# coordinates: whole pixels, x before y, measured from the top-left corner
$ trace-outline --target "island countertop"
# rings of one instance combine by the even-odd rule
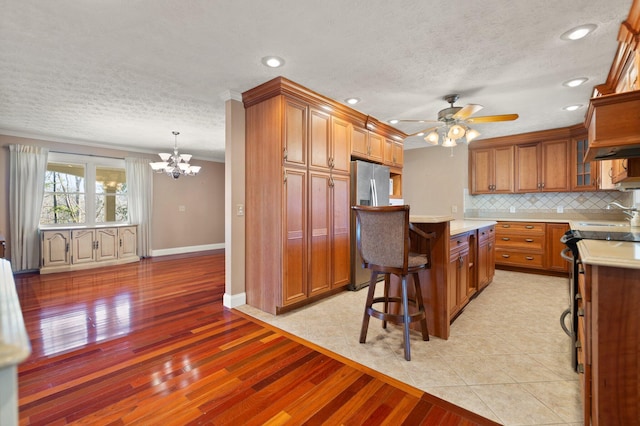
[[[454,220],[450,222],[450,234],[451,236],[460,234],[466,232],[475,230],[489,226],[496,225],[498,222],[491,220],[481,220],[465,219],[463,220]]]
[[[454,220],[454,217],[450,215],[424,215],[416,214],[418,215],[410,214],[410,222],[415,223],[434,223],[449,222]]]

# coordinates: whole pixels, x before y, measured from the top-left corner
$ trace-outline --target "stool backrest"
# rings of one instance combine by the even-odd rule
[[[409,242],[409,205],[401,206],[380,206],[376,207],[356,206],[352,207],[356,214],[356,244],[365,267],[380,270],[396,271],[400,273],[406,273],[408,266]]]

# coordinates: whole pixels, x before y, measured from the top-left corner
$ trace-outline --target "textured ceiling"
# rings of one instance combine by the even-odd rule
[[[355,108],[384,121],[394,118],[435,119],[439,110],[448,106],[441,98],[448,93],[460,93],[459,107],[472,102],[486,107],[477,115],[519,113],[518,121],[474,125],[484,138],[572,125],[583,121],[586,108],[566,113],[561,107],[578,103],[586,106],[593,86],[604,82],[614,57],[620,23],[627,17],[632,0],[486,0],[480,1],[458,0],[225,0],[145,0],[127,1],[105,0],[0,0],[0,133],[84,144],[97,144],[146,152],[165,151],[173,146],[172,130],[181,131],[178,141],[181,152],[192,153],[197,158],[224,160],[224,94],[240,93],[280,75],[340,102],[351,96],[363,99]],[[599,25],[595,32],[580,41],[568,42],[558,37],[568,29],[587,22]],[[285,66],[277,70],[265,68],[259,60],[269,54],[285,58]],[[583,87],[568,89],[560,83],[575,77],[590,78]],[[406,148],[425,146],[419,138],[408,138]],[[408,133],[417,130],[404,124],[396,127]]]

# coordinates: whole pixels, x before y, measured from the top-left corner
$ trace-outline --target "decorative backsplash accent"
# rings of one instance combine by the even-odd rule
[[[572,214],[601,214],[620,215],[620,210],[606,210],[607,204],[614,201],[627,206],[632,205],[634,201],[633,192],[608,191],[598,192],[540,193],[469,195],[465,190],[465,217],[480,217],[490,215],[501,215],[505,213],[528,214]]]

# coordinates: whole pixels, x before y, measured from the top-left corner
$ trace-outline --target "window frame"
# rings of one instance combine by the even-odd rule
[[[68,163],[84,165],[85,169],[85,223],[55,223],[47,224],[39,223],[39,228],[44,229],[67,228],[88,228],[105,227],[126,225],[130,224],[129,214],[126,221],[103,222],[96,222],[96,199],[97,195],[96,188],[96,168],[101,167],[122,168],[125,172],[125,184],[126,182],[126,167],[125,160],[119,158],[55,152],[49,152],[47,160],[47,168],[49,163]],[[44,204],[41,208],[41,214]]]

